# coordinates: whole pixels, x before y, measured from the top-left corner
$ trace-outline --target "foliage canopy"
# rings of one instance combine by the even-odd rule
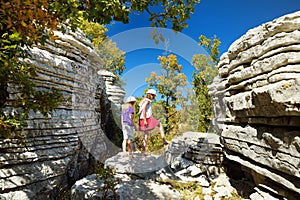
[[[92,42],[93,45],[97,51],[99,55],[103,60],[104,65],[103,68],[113,73],[118,77],[116,78],[120,80],[119,75],[121,75],[125,68],[125,52],[124,52],[118,48],[117,47],[116,43],[109,39],[108,38],[106,34],[107,30],[105,26],[98,23],[90,22],[86,20],[82,19],[82,21],[79,27],[86,35]]]
[[[187,26],[186,21],[194,11],[194,6],[201,0],[152,0],[148,1],[142,0],[40,0],[2,0],[0,3],[0,106],[0,135],[9,136],[9,132],[22,128],[25,124],[29,110],[40,111],[45,116],[56,108],[60,102],[64,100],[61,93],[53,88],[43,91],[38,91],[32,79],[33,77],[37,76],[35,68],[23,62],[22,59],[29,57],[28,48],[36,44],[43,44],[49,39],[55,40],[53,30],[58,30],[65,31],[63,24],[68,24],[73,31],[81,24],[81,17],[89,22],[107,24],[114,20],[125,23],[129,23],[129,14],[133,13],[146,11],[149,15],[149,20],[153,27],[164,27],[171,26],[173,30],[180,31]],[[11,99],[8,88],[16,88],[16,98]],[[116,60],[116,66],[122,66],[122,60]],[[13,108],[7,112],[7,107]],[[122,71],[122,68],[116,70]]]
[[[182,94],[183,90],[183,87],[187,85],[187,78],[185,74],[181,72],[183,66],[179,64],[176,56],[172,54],[167,56],[159,56],[158,59],[160,62],[162,69],[161,74],[157,74],[154,72],[152,72],[149,78],[146,78],[146,82],[148,83],[149,87],[155,87],[161,95],[162,100],[159,101],[165,114],[165,121],[164,126],[166,133],[176,132],[178,128],[178,123],[180,119],[180,113],[177,109],[177,107],[182,100],[183,96]]]
[[[200,54],[195,54],[192,59],[193,65],[196,69],[193,74],[193,86],[196,98],[197,103],[199,107],[198,120],[199,118],[198,125],[198,131],[203,132],[207,132],[210,126],[210,123],[213,117],[212,109],[213,105],[212,104],[212,100],[208,92],[208,85],[212,83],[213,79],[217,76],[217,65],[219,52],[218,49],[221,41],[217,38],[210,39],[204,36],[200,36],[199,39],[200,40],[199,45],[204,46],[207,51],[208,51],[208,55]]]

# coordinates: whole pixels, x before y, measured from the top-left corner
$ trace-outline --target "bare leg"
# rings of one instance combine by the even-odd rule
[[[162,125],[160,122],[159,128],[162,140],[162,141],[164,145],[167,145],[168,143],[165,137],[164,130]]]
[[[142,154],[145,154],[146,150],[146,147],[149,133],[148,131],[144,131],[144,136],[142,150]]]
[[[127,138],[124,138],[122,144],[123,153],[124,152],[126,152],[126,144]]]
[[[128,139],[128,151],[131,156],[132,154],[132,143],[131,139]]]

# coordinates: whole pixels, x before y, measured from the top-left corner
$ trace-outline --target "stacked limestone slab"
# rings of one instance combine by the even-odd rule
[[[219,76],[209,88],[214,100],[216,116],[215,122],[219,127],[228,159],[240,163],[253,177],[255,183],[277,195],[292,198],[300,196],[300,12],[296,12],[281,17],[252,29],[232,44],[227,52],[223,54],[218,65],[219,71]]]
[[[112,88],[106,84],[108,77],[115,78],[112,74],[106,73],[105,77],[97,73],[102,67],[102,61],[88,39],[84,36],[81,31],[64,33],[55,32],[58,38],[55,42],[50,42],[43,46],[36,46],[31,49],[32,59],[25,60],[36,67],[39,76],[34,80],[40,90],[46,90],[52,87],[60,89],[67,100],[47,118],[38,113],[31,113],[27,128],[22,132],[23,138],[0,139],[0,199],[35,199],[54,198],[57,192],[87,174],[88,168],[93,160],[104,160],[115,150],[114,146],[106,137],[102,129],[103,118],[113,103],[109,98]],[[14,88],[10,88],[10,100],[14,99]],[[118,93],[123,95],[119,96],[120,100],[124,99],[124,91]],[[7,112],[13,111],[8,107]],[[119,87],[117,91],[122,91]]]

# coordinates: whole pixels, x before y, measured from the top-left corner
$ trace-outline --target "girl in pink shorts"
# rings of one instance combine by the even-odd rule
[[[143,146],[142,153],[144,154],[146,150],[146,146],[149,134],[149,131],[153,130],[155,127],[159,127],[160,132],[162,139],[163,144],[166,145],[169,143],[166,140],[163,127],[160,121],[159,121],[152,116],[152,109],[151,104],[152,100],[154,100],[156,96],[156,91],[153,89],[149,89],[146,93],[146,95],[139,105],[140,107],[140,112],[139,110],[140,115],[139,124],[139,130],[144,132]]]

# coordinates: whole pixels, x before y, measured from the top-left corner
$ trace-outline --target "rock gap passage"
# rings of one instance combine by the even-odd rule
[[[40,88],[47,88],[51,85],[61,90],[71,100],[61,105],[47,120],[40,114],[31,114],[27,127],[24,131],[26,147],[16,139],[0,139],[0,199],[55,199],[61,189],[71,187],[71,199],[84,199],[117,195],[122,199],[183,199],[182,188],[197,188],[202,197],[224,198],[243,197],[250,199],[300,199],[300,62],[300,12],[295,12],[259,26],[250,30],[232,44],[226,53],[222,55],[218,66],[220,75],[209,88],[214,101],[215,118],[213,122],[220,131],[220,135],[207,133],[186,132],[183,136],[173,139],[160,155],[150,155],[142,157],[139,153],[135,153],[134,158],[124,157],[109,139],[116,137],[108,134],[113,127],[108,122],[113,116],[114,109],[119,109],[125,95],[124,90],[114,84],[114,75],[102,70],[102,62],[89,41],[81,32],[54,33],[59,37],[55,42],[42,47],[37,46],[31,49],[33,57],[26,61],[37,67],[40,79],[36,80]],[[98,189],[108,185],[109,180],[101,179],[95,174],[90,173],[90,167],[100,160],[104,162],[106,168],[111,167],[122,181],[120,184],[115,185],[116,193]]]

